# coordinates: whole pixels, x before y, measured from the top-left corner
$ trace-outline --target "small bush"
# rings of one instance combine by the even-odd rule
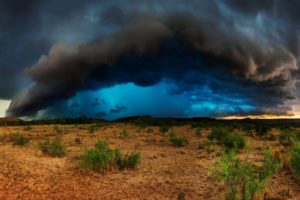
[[[95,145],[95,149],[84,149],[84,153],[81,156],[80,166],[88,170],[99,172],[102,172],[107,169],[111,166],[113,165],[114,157],[115,152],[109,148],[108,142],[106,141],[98,141]]]
[[[202,137],[201,136],[201,128],[197,127],[196,129],[195,127],[195,136],[198,138]]]
[[[32,127],[31,126],[27,126],[23,128],[23,131],[28,131],[32,130]]]
[[[247,133],[248,133],[248,134],[253,132],[254,130],[255,132],[255,126],[252,124],[243,124],[242,126],[242,130]]]
[[[10,137],[10,141],[12,142],[14,146],[24,146],[29,143],[30,139],[30,138],[25,137],[21,135],[18,133],[16,134],[15,134]]]
[[[109,169],[115,167],[121,170],[127,168],[133,169],[134,168],[139,164],[140,160],[140,154],[141,153],[137,152],[130,153],[123,155],[119,149],[111,149],[109,146],[108,142],[105,140],[99,140],[95,145],[95,149],[84,149],[84,153],[80,156],[79,166],[85,169],[97,172],[104,172],[104,171]]]
[[[255,128],[255,132],[257,136],[264,136],[271,130],[271,126],[265,125],[264,125],[260,124],[262,125],[256,125]]]
[[[53,129],[57,134],[61,134],[63,132],[61,128],[57,126],[54,126]]]
[[[169,127],[165,126],[160,126],[159,128],[159,132],[162,133],[167,133],[169,131]]]
[[[82,143],[82,139],[77,137],[74,139],[74,142],[77,144],[81,144]]]
[[[216,127],[212,128],[212,129],[209,135],[208,134],[208,138],[211,142],[212,141],[222,142],[224,139],[229,133],[227,129],[222,127]]]
[[[97,130],[97,127],[94,125],[89,125],[88,128],[88,132],[92,134]]]
[[[238,135],[229,134],[223,139],[223,143],[225,147],[227,150],[230,149],[243,149],[245,146],[245,140],[242,136]]]
[[[1,133],[0,136],[0,143],[3,143],[11,141],[10,140],[10,135],[6,133]]]
[[[237,155],[233,150],[228,153],[223,155],[220,161],[216,162],[211,170],[211,176],[221,180],[224,180],[228,188],[226,199],[230,199],[237,200],[235,199],[251,200],[255,199],[256,195],[264,189],[267,179],[282,168],[282,165],[272,156],[271,151],[266,151],[263,162],[261,167],[255,167],[254,163],[250,161],[241,161]]]
[[[291,156],[291,167],[292,169],[295,173],[297,178],[299,179],[300,177],[300,143],[298,143],[293,150]]]
[[[99,124],[92,124],[88,126],[88,132],[92,134],[99,129],[105,125],[101,124],[97,123]]]
[[[198,145],[198,149],[201,150],[205,148],[208,144],[208,143],[201,141],[203,142],[199,142]]]
[[[44,154],[48,155],[52,157],[61,157],[65,156],[66,152],[65,150],[65,146],[64,146],[59,138],[56,138],[53,140],[52,141],[47,138],[48,139],[43,140],[42,142],[38,143],[38,147],[43,153]]]
[[[141,159],[140,152],[134,152],[123,155],[122,154],[120,151],[121,150],[116,150],[115,158],[116,164],[117,165],[120,170],[121,168],[121,170],[126,168],[133,169],[139,164]]]
[[[127,138],[128,136],[127,130],[123,129],[120,133],[120,138],[123,139]]]
[[[296,133],[292,130],[288,129],[284,129],[280,131],[279,139],[281,144],[289,146],[294,146],[297,142],[298,139]]]
[[[185,137],[187,136],[177,136],[174,134],[173,133],[170,137],[170,141],[174,146],[178,147],[182,147],[188,144],[189,142],[187,138]]]
[[[138,127],[138,128],[145,129],[147,127],[147,123],[142,120],[144,119],[138,119],[140,120],[136,120],[134,123],[134,125]]]
[[[208,138],[210,141],[214,141],[224,145],[227,150],[232,149],[243,149],[245,146],[245,140],[242,136],[238,135],[235,135],[231,133],[229,133],[228,129],[221,127],[216,127],[218,128],[213,128],[211,132],[208,137]]]
[[[145,131],[149,134],[153,133],[153,129],[149,128]]]

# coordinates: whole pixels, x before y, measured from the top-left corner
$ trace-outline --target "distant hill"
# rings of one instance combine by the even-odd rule
[[[0,118],[0,122],[2,123],[9,122],[22,122],[23,120],[19,118],[9,117],[6,118],[5,116],[4,118]]]
[[[230,125],[235,126],[239,124],[251,124],[257,126],[263,125],[280,126],[295,126],[300,127],[300,119],[252,119],[248,118],[242,119],[218,119],[205,117],[185,118],[159,118],[148,116],[134,116],[116,119],[117,120],[110,121],[99,119],[88,118],[83,116],[79,118],[62,118],[39,120],[23,120],[19,118],[12,118],[14,117],[6,118],[0,118],[0,126],[4,125],[7,126],[12,126],[35,125],[60,124],[83,124],[106,123],[114,122],[129,123],[134,124],[141,127],[152,126],[173,126],[180,125],[189,124],[194,127],[200,126],[217,125]]]

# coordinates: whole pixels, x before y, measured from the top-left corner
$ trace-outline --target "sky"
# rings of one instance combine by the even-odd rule
[[[4,117],[5,116],[5,112],[8,107],[10,103],[10,101],[4,100],[0,100],[0,117]]]
[[[95,118],[113,119],[137,115],[149,115],[157,117],[202,117],[235,118],[247,117],[264,118],[295,118],[300,116],[299,95],[300,88],[299,79],[300,73],[298,61],[300,57],[299,39],[300,27],[300,2],[296,0],[287,1],[283,0],[191,0],[187,1],[175,0],[112,0],[108,1],[100,0],[31,0],[25,1],[9,0],[0,0],[0,117],[20,117],[30,119],[45,119],[61,117],[79,117],[83,115]]]

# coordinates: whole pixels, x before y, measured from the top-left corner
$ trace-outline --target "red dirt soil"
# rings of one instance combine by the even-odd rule
[[[215,160],[219,159],[222,151],[218,146],[211,147],[206,146],[201,150],[197,149],[199,142],[207,142],[207,131],[203,130],[201,138],[195,137],[195,131],[188,126],[173,127],[173,131],[179,135],[187,135],[190,144],[181,148],[177,148],[171,145],[166,134],[159,133],[157,126],[152,128],[154,133],[147,133],[147,129],[141,129],[134,126],[122,124],[114,124],[98,130],[92,134],[88,132],[88,125],[74,126],[59,126],[63,131],[62,139],[67,148],[67,155],[63,158],[51,158],[42,154],[36,145],[45,136],[52,138],[59,134],[52,128],[55,126],[31,126],[28,130],[23,127],[0,127],[0,200],[7,200],[40,200],[49,199],[61,200],[70,199],[74,200],[153,199],[177,199],[180,193],[185,193],[185,199],[208,200],[224,199],[226,186],[222,182],[212,179],[209,175],[209,168]],[[98,139],[108,139],[112,147],[117,147],[126,152],[137,150],[141,151],[141,163],[135,170],[109,171],[102,174],[83,171],[79,169],[77,163],[83,147],[92,147]],[[265,199],[287,199],[300,200],[300,187],[288,171],[284,170],[272,178],[268,183],[265,194]],[[260,147],[274,146],[278,145],[278,141],[255,140],[249,137],[248,144],[252,150],[249,158],[259,161],[262,157]],[[28,146],[23,147],[13,146],[6,137],[17,132],[32,138]],[[128,137],[122,139],[119,134],[124,128],[128,131]],[[78,137],[82,139],[82,144],[75,144],[74,139]],[[241,152],[241,157],[245,153]]]

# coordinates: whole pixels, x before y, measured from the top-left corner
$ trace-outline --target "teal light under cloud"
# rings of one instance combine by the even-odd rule
[[[132,83],[122,84],[97,91],[81,92],[69,101],[69,105],[78,105],[78,107],[74,107],[73,110],[86,115],[100,117],[104,117],[107,119],[113,119],[126,116],[145,115],[160,117],[184,116],[184,111],[188,105],[188,101],[186,97],[182,95],[172,95],[168,93],[172,86],[163,82],[156,85],[148,87],[143,87],[137,86]],[[117,112],[112,112],[112,110],[116,110],[119,108],[124,108]],[[89,108],[81,105],[87,104]]]
[[[206,117],[224,116],[238,113],[249,112],[256,109],[245,99],[230,98],[225,95],[219,94],[214,94],[213,91],[205,86],[203,88],[188,92],[180,93],[171,92],[176,90],[176,85],[169,81],[164,80],[158,84],[147,87],[138,86],[132,83],[121,84],[111,87],[95,91],[86,91],[77,93],[75,96],[66,101],[58,102],[53,106],[41,112],[42,115],[51,115],[55,117],[77,117],[84,115],[97,118],[102,118],[110,120],[128,116],[147,115],[158,117],[197,117],[201,116]],[[56,116],[58,112],[60,115]]]

